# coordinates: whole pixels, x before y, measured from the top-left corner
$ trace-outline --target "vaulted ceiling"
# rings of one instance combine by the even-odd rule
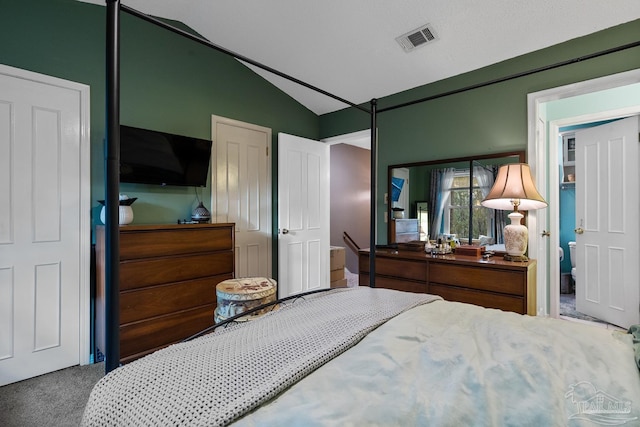
[[[214,43],[355,103],[365,102],[453,76],[591,33],[640,18],[640,0],[484,0],[400,0],[396,1],[366,0],[121,0],[122,4],[150,15],[181,21]],[[257,72],[314,112],[321,114],[344,108],[344,104],[252,66]],[[396,39],[427,24],[433,38],[407,53]],[[78,0],[103,5],[105,0]],[[421,34],[431,39],[427,31]]]

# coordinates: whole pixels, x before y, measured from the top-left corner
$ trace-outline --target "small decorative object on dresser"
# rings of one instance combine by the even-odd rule
[[[133,212],[131,205],[138,199],[136,198],[130,198],[126,195],[121,194],[119,197],[119,225],[126,225],[132,222],[134,217]],[[103,224],[106,224],[105,200],[101,200],[97,201],[103,206],[100,213],[100,219]]]
[[[481,257],[484,252],[485,248],[484,246],[468,245],[460,245],[455,248],[455,254],[458,255],[472,256],[477,257]]]
[[[201,200],[198,205],[192,212],[191,218],[193,222],[198,223],[207,223],[210,221],[211,217],[209,210],[205,208]]]

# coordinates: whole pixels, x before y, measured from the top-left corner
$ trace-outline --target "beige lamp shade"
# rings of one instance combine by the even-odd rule
[[[530,170],[529,165],[524,163],[510,164],[501,166],[491,191],[481,203],[485,207],[501,210],[533,210],[547,207],[547,203],[537,190],[534,183]]]

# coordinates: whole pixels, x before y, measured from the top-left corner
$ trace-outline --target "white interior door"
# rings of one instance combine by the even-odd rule
[[[220,117],[212,116],[212,137],[214,144],[214,165],[212,173],[212,214],[213,222],[235,222],[235,277],[271,277],[272,228],[271,223],[271,172],[269,151],[271,142],[271,129]]]
[[[315,289],[328,288],[330,284],[329,246],[330,238],[330,156],[329,145],[320,142],[285,134],[278,133],[278,172],[279,256],[279,267],[278,282],[280,298]]]
[[[86,89],[86,97],[60,80],[22,71],[14,73],[8,66],[0,69],[0,318],[0,386],[88,361],[88,325],[81,328],[81,320],[88,323],[89,285],[89,264],[88,147],[82,146],[89,141],[82,122],[88,118],[88,86],[70,84]]]
[[[638,163],[640,159],[638,147],[639,116],[576,132],[576,310],[625,328],[640,322],[640,283],[638,279],[640,271],[639,246],[640,231],[637,217],[640,204]]]

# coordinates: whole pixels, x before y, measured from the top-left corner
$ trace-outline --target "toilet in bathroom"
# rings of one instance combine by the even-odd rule
[[[574,241],[567,242],[568,243],[570,255],[571,267],[571,275],[575,285],[576,275],[576,252],[575,254],[576,242]]]

